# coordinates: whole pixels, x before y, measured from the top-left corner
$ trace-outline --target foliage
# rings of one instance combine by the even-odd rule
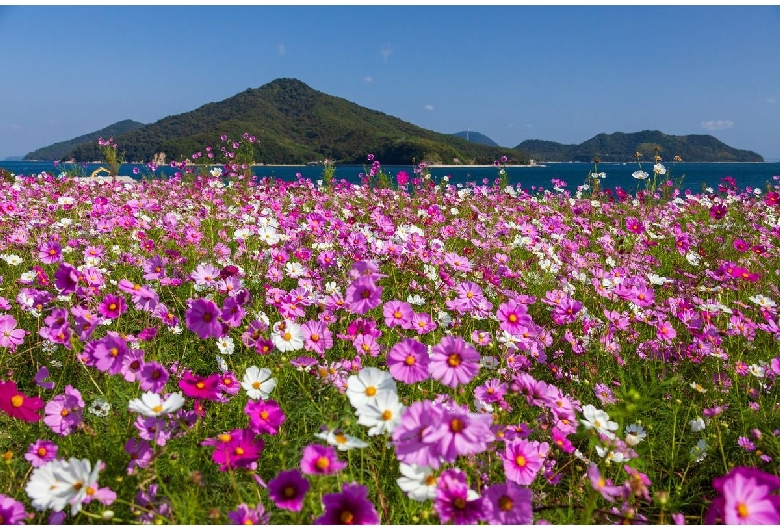
[[[168,117],[137,130],[115,137],[124,148],[129,160],[150,160],[155,153],[165,152],[170,160],[183,160],[204,145],[214,145],[222,133],[235,138],[249,130],[257,139],[254,148],[254,162],[269,164],[300,164],[319,159],[322,153],[329,153],[335,163],[360,163],[367,152],[374,152],[387,164],[407,163],[412,157],[423,158],[426,152],[438,152],[446,163],[454,158],[488,164],[502,154],[499,149],[483,146],[448,135],[426,130],[380,112],[367,109],[345,100],[316,91],[296,79],[279,79],[256,89],[250,89],[218,103],[210,103],[190,112]],[[68,153],[77,160],[94,160],[97,154],[94,145],[83,145]],[[512,155],[518,160],[527,159],[518,151]]]

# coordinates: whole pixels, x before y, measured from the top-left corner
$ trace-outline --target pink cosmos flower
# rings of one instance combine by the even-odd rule
[[[543,459],[539,456],[538,443],[531,442],[521,439],[515,439],[506,444],[505,451],[502,457],[504,466],[505,474],[508,480],[511,480],[520,485],[530,485],[536,477],[543,464]]]
[[[514,300],[509,300],[508,302],[500,304],[499,308],[496,315],[499,321],[500,328],[515,336],[519,336],[522,330],[526,328],[532,321],[530,315],[527,314],[527,306]]]
[[[429,365],[432,378],[441,381],[444,385],[454,388],[460,384],[467,384],[475,377],[479,370],[479,364],[480,355],[471,344],[466,342],[460,336],[445,336],[439,344],[434,347]]]
[[[58,449],[57,445],[48,440],[39,440],[30,445],[26,454],[25,455],[25,459],[29,461],[31,466],[35,468],[40,467],[51,461],[56,460]]]
[[[300,463],[301,471],[306,474],[317,475],[331,475],[337,473],[346,466],[346,463],[339,461],[335,450],[329,446],[324,446],[317,444],[310,444],[305,447],[303,453],[303,457]]]
[[[107,294],[99,306],[98,309],[103,318],[110,319],[115,319],[117,318],[126,311],[126,302],[124,297],[110,294]]]
[[[28,396],[18,390],[16,383],[13,381],[0,382],[0,408],[10,416],[20,419],[27,422],[36,422],[41,420],[40,416],[35,412],[44,406],[44,402],[41,398]]]
[[[345,301],[351,311],[357,314],[363,314],[381,304],[382,287],[377,286],[372,278],[368,276],[360,276],[347,287],[345,294]]]
[[[300,327],[304,338],[304,348],[308,351],[313,351],[319,354],[322,354],[333,346],[333,338],[332,333],[328,330],[327,326],[324,322],[316,321],[308,321]]]
[[[768,524],[775,525],[780,524],[780,496],[770,494],[780,488],[780,478],[774,475],[756,469],[743,467],[734,467],[727,475],[713,479],[713,486],[720,495],[711,505],[705,517],[705,524],[713,524],[720,519],[724,524],[731,525],[739,524],[760,525]]]
[[[212,460],[219,465],[219,471],[225,471],[238,468],[252,469],[259,458],[265,444],[251,429],[237,429],[227,433],[223,433],[212,439],[207,439],[200,443],[205,446],[215,446],[212,455]]]
[[[249,400],[245,406],[244,411],[249,417],[249,428],[258,434],[265,434],[276,435],[281,424],[285,422],[286,416],[277,402],[273,400]]]
[[[218,338],[223,335],[223,328],[221,322],[219,321],[220,311],[217,305],[213,302],[207,299],[199,298],[189,304],[189,307],[185,314],[186,325],[189,330],[195,333],[202,339],[206,339],[211,337]]]
[[[399,326],[405,329],[409,329],[411,325],[414,312],[410,304],[397,300],[393,300],[385,303],[383,307],[383,314],[386,326],[390,327]]]
[[[669,343],[676,337],[676,332],[674,328],[669,321],[659,322],[657,329],[657,337]]]
[[[24,342],[24,337],[29,333],[22,329],[17,328],[17,322],[13,316],[5,314],[0,316],[0,347],[7,348],[14,350]]]
[[[388,354],[386,360],[389,372],[395,379],[406,384],[413,384],[424,380],[429,377],[429,372],[428,368],[430,359],[427,347],[416,340],[407,338],[395,345],[393,347]]]

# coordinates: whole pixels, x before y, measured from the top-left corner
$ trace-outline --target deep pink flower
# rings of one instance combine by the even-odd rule
[[[317,444],[310,444],[305,447],[303,453],[303,457],[300,463],[300,467],[303,473],[315,475],[331,475],[337,473],[346,466],[346,463],[339,461],[335,450],[329,446],[324,446]]]
[[[126,302],[124,297],[110,294],[107,294],[97,309],[105,319],[115,319],[117,318],[126,311]]]
[[[484,498],[477,496],[470,498],[467,478],[464,472],[456,469],[447,469],[439,478],[434,503],[434,507],[442,524],[450,522],[456,525],[476,524],[483,518],[484,510]]]
[[[31,466],[35,468],[40,467],[51,461],[56,460],[58,449],[57,445],[48,440],[39,440],[30,445],[26,454],[25,455],[25,459],[29,461]]]
[[[428,354],[428,348],[417,340],[407,338],[393,346],[387,356],[387,364],[390,374],[397,380],[407,384],[413,384],[424,380],[429,377],[429,369],[428,369],[430,358]]]
[[[500,304],[497,314],[500,328],[515,336],[519,336],[524,328],[525,330],[532,321],[531,318],[527,313],[527,306],[514,300],[509,300],[508,302]]]
[[[720,495],[711,505],[705,517],[705,524],[713,524],[719,519],[726,525],[743,524],[757,525],[770,524],[775,525],[780,524],[780,495],[772,495],[771,492],[780,489],[780,478],[757,469],[741,467],[735,467],[727,475],[713,479],[713,486]]]
[[[20,419],[27,422],[36,422],[41,420],[40,415],[35,412],[44,406],[44,401],[39,397],[28,396],[18,390],[16,383],[13,381],[0,382],[0,409],[9,415]]]
[[[259,458],[265,444],[251,429],[237,429],[227,433],[221,434],[214,439],[206,439],[200,444],[215,446],[212,455],[212,460],[220,466],[220,471],[238,468],[251,469]]]
[[[249,400],[245,406],[244,411],[249,417],[249,428],[259,434],[265,434],[276,435],[281,424],[285,422],[286,416],[277,402],[273,400]]]
[[[220,387],[220,374],[213,374],[207,377],[197,375],[188,370],[181,378],[178,383],[185,396],[197,399],[202,399],[215,401],[221,398]]]
[[[347,288],[345,294],[345,301],[351,311],[357,314],[363,314],[380,305],[383,288],[375,284],[373,278],[368,276],[361,276],[352,282]]]
[[[460,336],[445,336],[438,345],[434,347],[429,365],[432,378],[441,381],[444,385],[454,388],[460,384],[467,384],[475,377],[479,370],[480,355],[471,344],[466,342]]]
[[[543,458],[539,455],[538,444],[522,439],[515,439],[506,444],[505,451],[502,457],[504,465],[505,474],[508,480],[511,480],[520,485],[530,485],[536,477],[543,464]]]
[[[198,335],[202,339],[206,339],[211,337],[218,338],[223,335],[223,328],[221,322],[219,321],[220,311],[217,305],[209,300],[200,298],[191,303],[185,314],[185,320],[187,328]]]

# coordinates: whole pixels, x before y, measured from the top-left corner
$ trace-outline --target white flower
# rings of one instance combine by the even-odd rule
[[[776,302],[762,294],[758,294],[753,296],[749,298],[750,301],[759,306],[763,308],[769,308],[776,307]]]
[[[370,428],[368,432],[368,436],[374,436],[386,433],[391,434],[395,428],[401,421],[401,416],[406,408],[399,401],[396,393],[388,391],[377,395],[374,403],[369,403],[357,408],[358,418],[359,424]]]
[[[764,367],[760,365],[757,364],[753,364],[749,366],[749,372],[753,375],[758,378],[762,378],[765,377],[766,372]]]
[[[250,366],[246,371],[241,384],[251,399],[257,399],[261,398],[264,400],[268,398],[271,392],[277,384],[277,381],[271,377],[271,370],[267,368],[260,369],[256,366]]]
[[[221,354],[226,355],[232,355],[234,351],[235,347],[232,337],[228,336],[225,336],[217,339],[216,344]]]
[[[356,375],[349,376],[347,380],[347,388],[346,393],[352,406],[357,409],[367,404],[376,404],[377,398],[380,394],[388,393],[397,394],[395,381],[389,372],[384,371],[371,367],[365,367]]]
[[[263,226],[259,228],[257,235],[271,247],[280,241],[280,236],[272,226]]]
[[[224,358],[220,355],[216,353],[216,360],[218,368],[221,372],[225,372],[228,371],[228,367],[226,362]]]
[[[706,458],[707,454],[708,445],[705,439],[700,439],[695,446],[691,448],[690,453],[696,462],[701,462]]]
[[[663,276],[660,276],[656,274],[652,273],[648,274],[648,279],[651,284],[656,285],[662,285],[666,283],[673,282],[673,280],[671,280]]]
[[[407,302],[411,305],[422,305],[425,303],[425,299],[421,296],[416,294],[412,295],[408,295]]]
[[[140,414],[147,417],[157,417],[163,414],[174,412],[183,406],[184,400],[181,393],[175,393],[171,394],[163,401],[159,394],[152,392],[145,392],[140,399],[131,400],[129,404],[129,410]]]
[[[701,393],[706,393],[706,391],[702,385],[696,382],[691,382],[693,383],[690,383],[691,388]]]
[[[405,492],[410,499],[421,502],[435,499],[437,490],[437,484],[438,480],[430,467],[411,464],[400,463],[399,467],[402,476],[396,481],[401,490]]]
[[[656,163],[658,164],[655,164],[653,169],[655,174],[656,173],[660,175],[665,175],[666,173],[666,168],[660,163]]]
[[[617,451],[600,446],[596,446],[595,448],[599,457],[604,458],[606,462],[614,462],[619,463],[628,460],[623,452]]]
[[[625,430],[626,437],[625,440],[628,445],[633,447],[637,445],[646,438],[647,433],[641,425],[635,424],[631,424],[626,427]]]
[[[605,411],[598,409],[592,405],[585,405],[582,410],[584,417],[584,419],[579,422],[587,428],[595,428],[599,433],[604,435],[611,439],[614,439],[614,432],[618,427],[617,423],[609,420],[609,416]]]
[[[632,177],[636,179],[641,180],[647,179],[649,175],[648,173],[644,171],[639,170],[632,173]]]
[[[695,266],[699,265],[701,257],[697,252],[693,251],[686,253],[686,259],[690,264]]]
[[[213,177],[217,178],[222,176],[222,169],[217,167],[210,169],[210,173]]]
[[[304,266],[299,263],[295,262],[287,262],[285,265],[285,271],[288,276],[292,278],[298,278],[302,277],[306,275],[306,270]]]
[[[334,446],[341,451],[346,451],[354,448],[361,449],[369,446],[369,444],[355,437],[348,435],[336,430],[330,430],[330,431],[315,434],[315,437],[325,440],[330,445]]]
[[[295,351],[301,349],[304,343],[304,335],[300,325],[289,320],[285,320],[275,324],[271,336],[272,343],[280,352]]]
[[[480,360],[480,365],[484,368],[492,370],[498,368],[499,364],[498,360],[493,356],[483,356]]]
[[[76,515],[81,509],[83,501],[88,491],[97,481],[101,464],[99,460],[93,469],[89,460],[72,458],[68,461],[56,460],[34,470],[25,488],[26,492],[31,499],[33,507],[40,511],[50,509],[54,511],[63,511],[67,505],[71,504],[71,515]]]
[[[245,227],[235,230],[234,233],[233,238],[236,240],[246,240],[248,236],[252,234],[251,230]]]
[[[107,400],[101,397],[97,397],[91,404],[88,410],[88,412],[100,417],[105,417],[110,413],[111,407]]]
[[[703,419],[701,417],[697,417],[696,419],[689,421],[689,423],[690,427],[693,432],[699,432],[705,429],[705,423]]]
[[[12,254],[7,254],[9,255],[4,255],[2,256],[6,263],[13,266],[21,264],[23,262],[22,258],[16,255]]]

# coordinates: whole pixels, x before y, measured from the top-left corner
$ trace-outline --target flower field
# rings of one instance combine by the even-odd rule
[[[0,454],[0,523],[297,524],[780,523],[780,347],[780,291],[780,187],[755,194],[726,184],[712,194],[640,193],[639,197],[557,189],[534,193],[505,185],[432,183],[424,174],[393,176],[398,186],[355,185],[329,178],[324,184],[229,177],[218,172],[120,184],[41,175],[9,177],[0,183]]]

